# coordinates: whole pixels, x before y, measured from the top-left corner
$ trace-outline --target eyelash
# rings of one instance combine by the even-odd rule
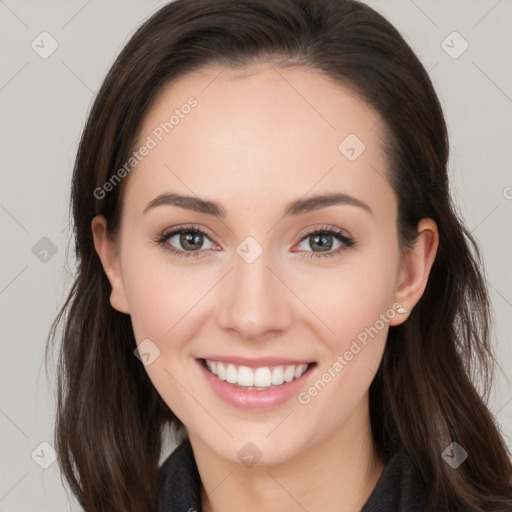
[[[316,259],[330,257],[350,248],[354,247],[357,243],[354,238],[347,236],[343,230],[326,226],[322,226],[302,235],[299,242],[300,243],[306,239],[315,235],[324,235],[333,236],[339,240],[343,245],[336,250],[323,253],[307,252],[302,256],[307,258]],[[198,227],[192,226],[182,226],[169,230],[165,230],[158,235],[153,241],[160,245],[167,251],[178,257],[200,257],[201,251],[188,251],[176,250],[166,242],[174,235],[186,233],[200,234],[211,240],[211,238],[205,231]]]

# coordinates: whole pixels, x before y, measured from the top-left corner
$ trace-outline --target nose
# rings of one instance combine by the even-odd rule
[[[279,276],[279,269],[273,268],[264,251],[255,261],[249,263],[237,255],[234,259],[234,267],[226,277],[226,281],[219,291],[220,298],[217,304],[217,316],[220,326],[225,330],[236,332],[240,338],[253,341],[261,339],[271,332],[275,335],[288,329],[293,321],[292,294],[284,283],[283,277]]]

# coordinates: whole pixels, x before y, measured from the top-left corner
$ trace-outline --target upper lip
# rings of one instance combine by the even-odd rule
[[[252,358],[252,359],[243,357],[233,356],[210,355],[203,358],[211,361],[231,363],[238,366],[243,366],[255,368],[260,367],[286,365],[299,365],[312,363],[313,361],[286,358],[270,357]]]

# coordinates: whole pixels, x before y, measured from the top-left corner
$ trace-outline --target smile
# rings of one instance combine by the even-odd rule
[[[253,390],[264,390],[271,389],[284,383],[288,383],[301,377],[308,368],[308,364],[294,365],[264,366],[263,367],[251,368],[247,366],[240,366],[225,362],[216,361],[212,361],[205,359],[205,363],[210,372],[221,380],[242,388]]]
[[[306,363],[298,360],[294,365],[292,361],[279,360],[271,361],[243,361],[238,358],[234,361],[228,361],[200,358],[195,360],[209,388],[224,402],[239,409],[258,411],[273,409],[288,402],[299,394],[316,373],[317,362]]]

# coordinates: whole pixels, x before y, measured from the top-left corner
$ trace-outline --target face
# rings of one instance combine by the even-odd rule
[[[314,71],[301,68],[275,69],[268,65],[253,65],[242,72],[213,67],[181,77],[163,91],[143,121],[136,148],[152,146],[125,179],[120,232],[114,243],[102,241],[96,219],[95,242],[112,286],[111,306],[131,315],[135,337],[147,359],[146,371],[158,392],[195,438],[226,459],[237,462],[249,442],[261,452],[261,464],[281,463],[345,430],[349,436],[367,422],[368,389],[381,360],[389,327],[404,321],[408,315],[396,313],[397,301],[402,303],[412,285],[401,262],[396,228],[397,206],[395,195],[387,180],[379,116],[357,97]],[[339,195],[329,202],[309,199],[328,194]],[[414,296],[404,306],[410,310]]]

